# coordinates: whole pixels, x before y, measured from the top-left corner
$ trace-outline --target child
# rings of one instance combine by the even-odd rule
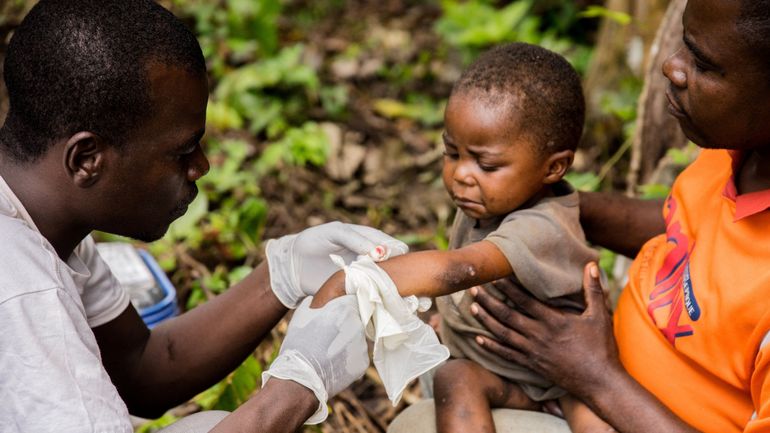
[[[438,297],[437,304],[442,316],[441,336],[454,358],[439,369],[434,384],[438,431],[494,431],[491,407],[535,408],[539,402],[561,397],[565,393],[544,379],[518,365],[502,361],[476,344],[474,338],[479,334],[489,335],[470,313],[472,298],[464,289],[513,275],[520,285],[551,305],[582,310],[581,278],[584,264],[597,259],[596,253],[587,246],[579,222],[577,194],[562,178],[572,163],[584,122],[584,103],[579,76],[561,56],[536,46],[515,43],[493,49],[483,54],[460,78],[453,88],[445,113],[443,182],[459,209],[450,234],[450,251],[426,251],[403,255],[378,264],[388,273],[402,296],[412,295]],[[329,299],[344,293],[344,274],[340,272],[330,278],[315,297],[312,305],[320,305]],[[564,411],[572,427],[584,428],[586,423],[570,417],[573,411]],[[494,287],[487,285],[486,290],[496,294]]]

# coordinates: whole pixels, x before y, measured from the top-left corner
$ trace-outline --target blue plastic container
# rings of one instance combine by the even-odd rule
[[[159,302],[154,305],[144,308],[139,311],[140,315],[147,326],[152,328],[163,321],[175,316],[179,313],[175,289],[166,275],[152,256],[146,250],[137,250],[140,256],[149,269],[160,288],[162,289],[164,296]]]

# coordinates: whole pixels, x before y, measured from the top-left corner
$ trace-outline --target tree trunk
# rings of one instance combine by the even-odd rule
[[[608,159],[610,154],[616,151],[624,141],[623,121],[615,116],[607,113],[603,103],[607,96],[619,93],[628,80],[641,80],[653,60],[649,52],[655,38],[656,31],[665,13],[670,0],[607,0],[605,7],[612,11],[625,13],[632,18],[631,22],[625,25],[613,20],[605,18],[601,23],[594,53],[585,78],[584,87],[587,100],[587,111],[586,132],[583,145],[587,162],[602,159]],[[626,180],[621,177],[615,179],[607,178],[611,183],[622,182]],[[623,167],[618,167],[608,174],[615,172],[624,172]],[[628,165],[628,158],[623,162]]]
[[[627,193],[634,194],[638,186],[648,182],[658,163],[670,147],[683,147],[688,142],[675,119],[668,113],[665,92],[668,82],[661,72],[662,64],[669,55],[682,46],[682,28],[681,19],[687,0],[672,0],[650,50],[650,63],[645,73],[644,86],[638,102],[636,127],[633,139],[631,162],[627,180]]]
[[[14,0],[6,1],[0,0],[0,76],[2,76],[6,48],[13,30],[18,26],[21,20],[38,0]],[[8,104],[7,93],[3,79],[0,79],[0,125],[3,125],[8,108]]]

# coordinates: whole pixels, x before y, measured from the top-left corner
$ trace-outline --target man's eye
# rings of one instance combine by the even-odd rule
[[[711,66],[706,63],[703,62],[696,59],[694,63],[697,70],[703,72],[708,71],[712,69]]]
[[[197,150],[200,145],[196,144],[196,145],[191,147],[187,149],[182,150],[179,154],[178,152],[178,157],[183,158],[181,157],[186,157],[191,155]]]

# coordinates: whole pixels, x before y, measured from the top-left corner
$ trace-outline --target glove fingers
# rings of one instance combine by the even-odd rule
[[[409,249],[406,244],[379,230],[367,226],[351,224],[347,225],[358,235],[368,240],[371,246],[367,250],[358,251],[359,254],[367,254],[375,247],[381,245],[387,246],[390,250],[389,255],[391,257],[407,253]]]
[[[378,245],[376,241],[371,239],[365,235],[355,230],[351,229],[350,225],[345,225],[343,229],[334,231],[330,233],[328,240],[340,247],[353,251],[358,255],[366,254]]]

